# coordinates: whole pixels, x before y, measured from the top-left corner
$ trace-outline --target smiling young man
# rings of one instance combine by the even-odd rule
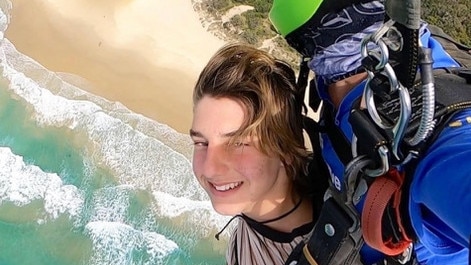
[[[200,75],[193,94],[194,116],[190,134],[194,142],[193,169],[198,181],[208,194],[215,210],[220,214],[240,217],[236,228],[232,235],[226,258],[229,264],[283,264],[294,247],[302,240],[307,237],[313,226],[318,208],[314,207],[308,191],[307,168],[309,154],[304,146],[302,120],[302,102],[298,93],[293,70],[286,63],[276,60],[268,53],[246,45],[232,44],[223,47],[212,57]]]

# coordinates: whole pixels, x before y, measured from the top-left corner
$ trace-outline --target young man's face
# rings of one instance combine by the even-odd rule
[[[265,155],[256,149],[257,137],[245,139],[229,146],[229,141],[234,132],[238,130],[244,121],[244,107],[236,101],[226,98],[213,98],[205,95],[195,106],[193,122],[190,133],[194,143],[193,170],[200,184],[207,192],[216,211],[224,215],[233,215],[243,213],[251,217],[256,217],[271,209],[279,201],[285,198],[290,188],[290,184],[283,165],[279,158]]]

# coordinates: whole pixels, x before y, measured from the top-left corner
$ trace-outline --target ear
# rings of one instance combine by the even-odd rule
[[[284,162],[283,166],[288,165],[290,165],[292,163],[293,159],[290,155],[286,155],[283,159],[285,160],[285,164]],[[281,163],[283,163],[282,160]]]

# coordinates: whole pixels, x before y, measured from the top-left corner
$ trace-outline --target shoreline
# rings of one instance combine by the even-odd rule
[[[204,29],[199,20],[198,15],[193,9],[191,3],[185,0],[178,0],[150,3],[140,0],[104,0],[96,4],[91,0],[12,0],[11,20],[4,36],[11,41],[20,52],[32,58],[51,71],[70,73],[85,79],[91,86],[80,88],[109,100],[120,102],[132,111],[168,125],[181,133],[187,133],[191,125],[192,113],[192,90],[200,71],[212,54],[225,43]]]

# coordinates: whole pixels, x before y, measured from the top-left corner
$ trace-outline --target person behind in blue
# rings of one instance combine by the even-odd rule
[[[352,128],[348,120],[353,103],[362,96],[367,75],[361,66],[360,42],[367,35],[375,32],[384,24],[384,1],[370,1],[354,4],[348,1],[323,0],[274,0],[270,15],[270,20],[279,33],[288,40],[288,43],[304,55],[310,57],[309,68],[316,74],[317,90],[324,103],[333,106],[335,123],[351,143],[353,136]],[[418,238],[414,245],[417,261],[421,264],[468,264],[471,228],[471,109],[465,109],[455,113],[418,163],[411,182],[408,206],[412,227]],[[433,69],[460,67],[459,63],[451,57],[431,34],[426,23],[422,22],[420,33],[421,45],[432,49]],[[341,183],[345,167],[335,152],[332,144],[328,137],[322,136],[322,153],[330,172],[333,183]],[[379,259],[378,253],[366,249],[361,252],[363,263],[368,264],[375,264]],[[291,33],[309,22],[309,27],[302,36],[307,39],[289,39]],[[336,11],[325,13],[319,16],[317,12],[327,6]]]

